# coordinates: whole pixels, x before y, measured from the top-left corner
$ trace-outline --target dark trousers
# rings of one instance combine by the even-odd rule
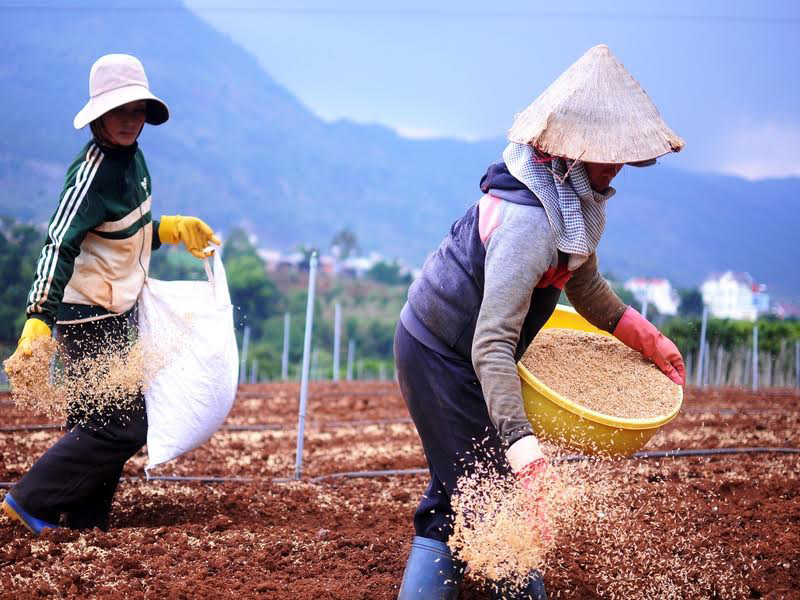
[[[445,542],[452,531],[452,511],[450,500],[459,477],[468,472],[477,460],[490,464],[500,473],[507,473],[509,469],[497,431],[490,419],[481,387],[471,362],[443,356],[417,341],[399,322],[393,343],[398,378],[402,393],[423,445],[431,476],[430,482],[414,516],[416,535]]]
[[[139,393],[130,403],[132,408],[116,408],[98,413],[90,411],[79,414],[72,408],[67,423],[68,432],[38,459],[27,473],[16,483],[11,492],[16,501],[35,517],[56,523],[65,515],[67,526],[79,529],[95,527],[107,528],[111,505],[125,462],[146,443],[147,421],[143,395]],[[58,330],[65,363],[70,363],[112,347],[124,352],[129,342],[129,336],[136,327],[132,314],[123,315],[74,325],[59,326]]]

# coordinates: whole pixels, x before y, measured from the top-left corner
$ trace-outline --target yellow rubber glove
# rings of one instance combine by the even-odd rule
[[[39,319],[35,318],[29,318],[26,322],[19,340],[17,349],[14,354],[16,355],[20,353],[27,356],[32,355],[32,349],[31,345],[33,341],[38,338],[51,336],[51,330],[49,326]]]
[[[201,260],[214,253],[205,254],[204,249],[212,242],[217,245],[221,244],[220,240],[206,223],[197,217],[177,215],[173,216],[162,216],[158,230],[158,235],[161,242],[168,244],[175,244],[183,242],[188,252]]]

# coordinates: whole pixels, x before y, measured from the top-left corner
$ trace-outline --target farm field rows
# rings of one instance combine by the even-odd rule
[[[157,470],[157,475],[240,477],[249,481],[216,483],[141,481],[146,458],[142,451],[128,463],[114,506],[111,532],[77,532],[58,530],[36,539],[4,517],[0,518],[0,598],[54,597],[163,598],[395,598],[413,530],[411,516],[427,480],[424,475],[309,481],[315,477],[347,471],[425,468],[424,455],[396,385],[387,383],[357,382],[311,384],[302,482],[274,482],[274,478],[290,478],[294,470],[298,384],[243,385],[225,427],[204,446]],[[550,598],[619,597],[635,583],[666,577],[658,589],[681,598],[689,589],[723,597],[790,598],[800,594],[800,455],[760,454],[617,461],[598,469],[597,475],[640,491],[630,498],[630,511],[611,532],[636,530],[635,553],[624,535],[601,538],[565,530],[545,577]],[[800,447],[800,397],[789,391],[754,393],[731,389],[688,391],[682,414],[654,437],[647,449],[746,447]],[[24,428],[47,423],[15,409],[7,396],[0,398],[0,481],[13,482],[62,434],[57,428]],[[482,598],[486,593],[470,582],[461,597]],[[676,576],[675,570],[688,582],[682,592]],[[716,568],[727,575],[715,579],[709,571]]]

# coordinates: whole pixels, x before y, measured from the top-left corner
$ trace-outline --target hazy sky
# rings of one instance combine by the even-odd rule
[[[800,3],[792,0],[673,2],[593,1],[546,2],[452,0],[431,2],[343,0],[273,0],[267,3],[250,0],[185,0],[192,10],[256,55],[267,71],[319,116],[385,124],[408,136],[444,136],[471,139],[503,135],[516,113],[525,107],[558,75],[592,45],[605,42],[641,82],[669,124],[687,141],[686,151],[670,159],[674,166],[739,174],[749,177],[800,175]]]

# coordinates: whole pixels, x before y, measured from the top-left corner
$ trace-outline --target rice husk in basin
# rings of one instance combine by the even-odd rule
[[[582,406],[610,416],[622,418],[651,418],[672,413],[681,403],[680,387],[671,381],[651,362],[613,337],[566,328],[551,328],[541,330],[522,358],[522,364],[537,378],[557,393]]]

